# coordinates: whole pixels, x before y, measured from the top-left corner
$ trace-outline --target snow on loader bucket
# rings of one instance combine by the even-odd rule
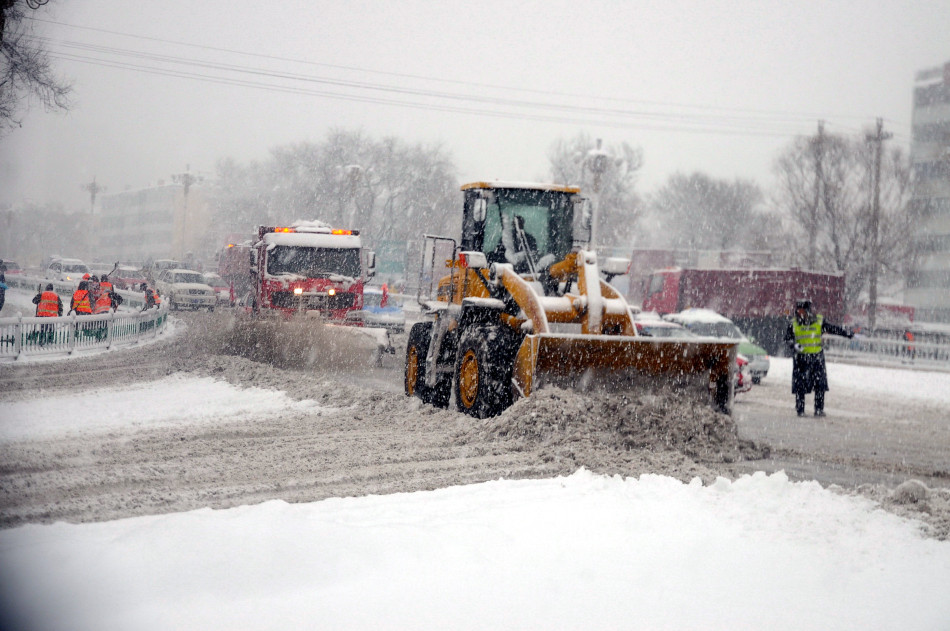
[[[549,384],[586,391],[592,389],[631,391],[670,389],[702,399],[712,396],[715,407],[723,412],[731,413],[732,385],[731,367],[735,362],[735,344],[709,341],[679,341],[668,339],[603,335],[542,334],[526,336],[516,356],[512,381],[521,396],[527,396],[542,385]]]

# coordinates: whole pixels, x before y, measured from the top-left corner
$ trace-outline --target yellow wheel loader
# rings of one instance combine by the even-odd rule
[[[657,385],[700,394],[722,412],[731,413],[737,344],[702,338],[667,339],[639,336],[626,301],[608,282],[613,276],[625,273],[629,261],[609,258],[601,270],[595,252],[585,249],[591,222],[590,205],[575,186],[477,181],[463,186],[464,198],[461,240],[425,234],[418,300],[428,318],[411,327],[406,352],[404,392],[440,407],[448,407],[454,393],[457,409],[480,419],[497,415],[521,397],[527,397],[545,383],[582,389],[610,388],[629,391]]]

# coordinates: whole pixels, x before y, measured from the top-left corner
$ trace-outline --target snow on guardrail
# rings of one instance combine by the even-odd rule
[[[70,355],[76,351],[98,348],[108,349],[118,345],[137,343],[142,340],[153,338],[164,332],[168,317],[168,308],[164,305],[160,308],[137,312],[115,313],[87,316],[39,317],[35,316],[0,318],[0,360],[13,360],[26,355],[63,354]]]
[[[862,359],[904,364],[914,364],[921,367],[928,367],[950,369],[950,345],[923,342],[867,337],[844,338],[836,336],[823,336],[823,345],[826,356],[830,359]]]

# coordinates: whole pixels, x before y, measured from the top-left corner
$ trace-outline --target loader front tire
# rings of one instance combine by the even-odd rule
[[[471,326],[461,334],[456,355],[455,378],[455,397],[458,410],[476,418],[486,418],[498,415],[511,404],[510,386],[512,367],[508,352],[501,348],[493,348],[503,343],[498,328],[490,326]]]
[[[427,403],[429,398],[429,389],[425,383],[425,361],[431,336],[432,322],[423,322],[412,325],[407,344],[404,379],[404,389],[407,396],[415,396]]]

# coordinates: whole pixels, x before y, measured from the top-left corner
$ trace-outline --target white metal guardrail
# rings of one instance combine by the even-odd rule
[[[880,338],[868,338],[858,337],[850,339],[834,336],[823,336],[823,346],[828,359],[862,359],[904,364],[913,364],[928,367],[950,369],[950,345]]]
[[[33,316],[23,317],[0,318],[0,360],[16,359],[25,355],[70,354],[79,351],[96,348],[108,349],[118,345],[133,344],[145,339],[154,338],[164,332],[168,316],[168,308],[164,305],[160,308],[137,312],[121,312],[89,316],[37,317]]]

